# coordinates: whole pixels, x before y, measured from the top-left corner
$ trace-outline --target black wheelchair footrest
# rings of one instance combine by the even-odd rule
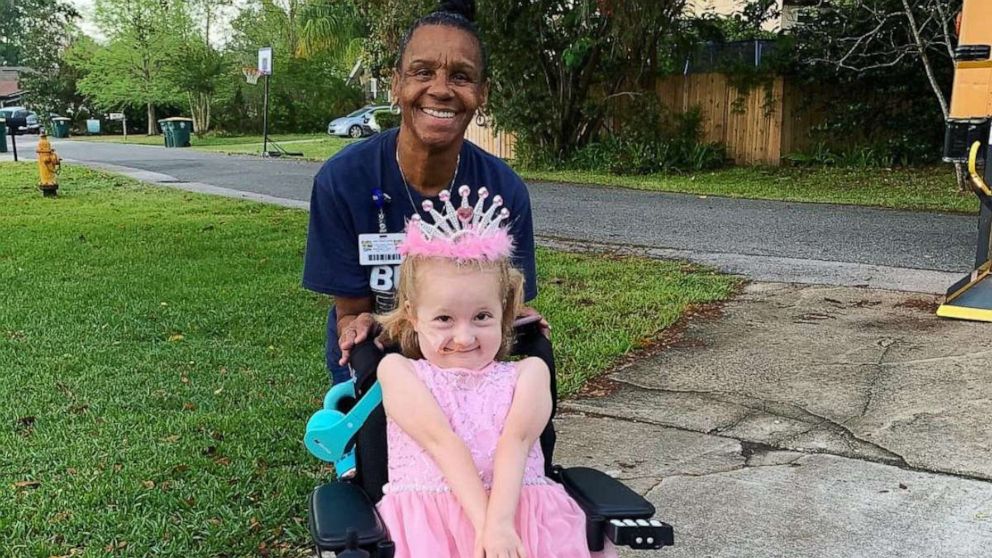
[[[311,494],[309,500],[309,515],[308,526],[315,545],[319,550],[337,552],[346,548],[349,529],[353,530],[357,536],[357,541],[360,546],[373,548],[388,537],[382,521],[370,499],[360,487],[348,482],[332,482],[317,487]]]
[[[665,546],[674,546],[674,532],[672,526],[655,519],[610,519],[605,528],[605,535],[618,546],[627,546],[633,549],[659,549]]]

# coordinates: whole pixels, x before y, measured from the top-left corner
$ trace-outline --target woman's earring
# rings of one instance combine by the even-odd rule
[[[488,118],[481,106],[476,112],[475,122],[477,126],[482,127],[486,127],[488,124]]]
[[[394,102],[392,102],[389,109],[392,114],[399,114],[400,112],[399,106]]]

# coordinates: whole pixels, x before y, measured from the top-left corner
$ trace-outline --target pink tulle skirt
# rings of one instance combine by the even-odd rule
[[[395,558],[471,558],[474,549],[475,531],[452,492],[432,492],[406,491],[386,494],[377,506],[396,546]],[[588,550],[585,531],[585,515],[559,484],[546,485],[525,485],[521,492],[516,519],[516,529],[522,540],[529,558],[617,558],[616,549],[608,542],[604,551],[592,553]]]

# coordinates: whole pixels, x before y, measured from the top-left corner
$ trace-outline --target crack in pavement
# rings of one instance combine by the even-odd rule
[[[742,415],[742,416],[734,420],[728,424],[717,426],[704,433],[709,434],[715,434],[734,429],[745,421],[754,417],[754,413],[749,412]],[[746,407],[747,408],[753,411],[753,409]]]
[[[843,437],[848,437],[884,455],[883,459],[870,460],[900,466],[908,466],[905,458],[897,453],[874,442],[861,438],[847,426],[828,417],[822,416],[794,403],[762,399],[749,395],[730,392],[712,392],[706,391],[665,389],[641,385],[633,381],[613,378],[617,382],[633,386],[647,391],[680,395],[693,395],[721,403],[732,404],[787,419],[811,424],[813,429],[825,425],[839,431]],[[745,398],[748,402],[730,401],[720,398],[722,396]],[[868,459],[857,453],[852,446],[852,455],[844,455],[860,459]],[[782,412],[780,407],[785,407],[796,411],[792,415]],[[783,439],[784,442],[801,434],[794,434]],[[693,431],[705,434],[711,433],[694,429]],[[723,431],[727,429],[718,427],[717,430]],[[831,453],[829,452],[813,452],[817,453]],[[655,424],[652,420],[647,423]]]
[[[633,386],[648,391],[678,395],[687,394],[705,398],[721,403],[727,403],[767,413],[772,415],[813,425],[814,427],[826,424],[841,431],[855,440],[891,458],[888,462],[900,465],[905,465],[906,461],[904,457],[893,451],[874,442],[861,438],[847,426],[828,417],[819,415],[800,405],[788,402],[763,399],[751,395],[729,392],[666,389],[642,385],[630,380],[613,378],[617,382]],[[734,401],[728,401],[719,397],[720,395],[744,398],[748,402]],[[772,408],[772,406],[787,407],[798,412],[793,415],[784,413],[779,409]],[[754,401],[760,403],[755,406]]]
[[[918,364],[931,364],[964,359],[969,360],[986,356],[992,356],[992,350],[982,350],[980,351],[970,352],[958,355],[952,355],[922,359],[900,361],[896,361],[882,364],[884,366],[894,366]]]
[[[730,472],[747,468],[752,468],[791,465],[803,458],[818,455],[829,455],[837,457],[886,465],[909,471],[958,478],[992,484],[992,479],[980,476],[939,470],[928,469],[911,465],[900,456],[877,445],[852,437],[857,440],[880,449],[897,457],[898,461],[890,461],[874,459],[861,455],[845,455],[824,451],[817,451],[806,449],[779,447],[740,439],[724,435],[714,434],[645,419],[640,419],[612,414],[607,412],[584,409],[570,408],[567,401],[559,408],[565,413],[581,414],[586,416],[661,427],[679,431],[712,436],[738,442],[741,446],[741,454],[747,462],[749,457],[744,454],[746,446],[768,447],[769,451],[803,453],[796,460],[786,463],[763,465],[750,465],[746,462],[743,466],[730,469],[699,474],[686,473],[666,476],[650,489],[645,494],[657,487],[665,478],[684,477],[697,477]],[[651,475],[627,477],[620,480],[655,478]],[[824,419],[826,423],[837,424],[828,419]],[[703,456],[715,453],[707,452]],[[671,393],[682,393],[675,391]]]
[[[845,423],[858,418],[863,418],[866,414],[874,398],[876,385],[886,372],[884,365],[887,356],[893,347],[905,341],[901,338],[882,338],[877,343],[884,349],[874,365],[875,370],[869,377],[867,383],[867,395],[861,410],[858,416],[847,419]]]
[[[761,465],[754,465],[749,463],[750,457],[745,457],[746,461],[742,465],[729,468],[710,471],[703,473],[681,473],[665,476],[660,478],[649,488],[645,491],[644,496],[646,497],[661,486],[667,480],[678,478],[701,478],[710,476],[721,475],[747,469],[755,469],[773,467],[794,467],[799,461],[811,457],[807,453],[788,461],[779,463],[772,463]],[[642,477],[633,477],[630,479],[619,479],[622,480],[645,479],[656,478],[649,476]],[[782,451],[776,449],[773,451]]]

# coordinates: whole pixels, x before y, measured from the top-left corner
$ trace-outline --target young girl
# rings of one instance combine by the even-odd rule
[[[501,360],[507,356],[513,337],[513,321],[521,304],[522,275],[510,266],[511,243],[500,223],[509,216],[497,195],[488,211],[481,210],[488,193],[482,188],[475,208],[467,206],[468,186],[461,186],[462,205],[456,211],[444,194],[445,214],[438,213],[428,200],[423,207],[436,221],[430,225],[415,214],[399,251],[406,256],[401,266],[397,309],[381,318],[387,338],[399,342],[403,353],[385,356],[377,370],[386,414],[390,480],[378,508],[396,546],[396,558],[588,558],[584,514],[561,486],[544,476],[543,456],[537,441],[551,414],[549,367],[537,357],[509,363]],[[610,546],[601,556],[617,556]]]

